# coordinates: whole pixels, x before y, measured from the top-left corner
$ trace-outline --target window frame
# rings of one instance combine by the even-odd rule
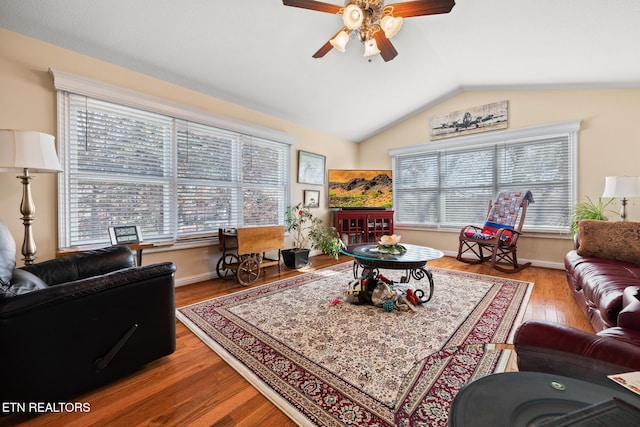
[[[526,142],[534,143],[545,139],[566,137],[569,144],[570,153],[568,157],[568,189],[569,197],[568,206],[574,206],[577,201],[578,176],[577,172],[578,150],[578,136],[581,120],[569,120],[556,123],[518,129],[482,133],[404,147],[388,149],[388,154],[392,157],[393,187],[393,205],[396,212],[395,224],[397,228],[407,228],[421,230],[456,232],[460,229],[458,225],[432,223],[402,222],[401,215],[400,201],[397,199],[402,190],[397,187],[397,164],[399,159],[422,155],[437,154],[442,152],[478,148],[476,149],[496,147],[500,145],[519,144]],[[531,234],[554,236],[566,234],[569,226],[567,217],[567,222],[554,226],[550,225],[543,227],[528,227],[525,220],[524,229]],[[440,202],[443,189],[442,182],[438,183],[437,197]],[[499,172],[494,164],[494,174]],[[535,202],[530,208],[535,210]],[[467,224],[481,225],[473,222]],[[534,200],[536,195],[534,191]]]
[[[290,204],[292,187],[290,170],[291,166],[291,147],[295,142],[295,137],[290,134],[201,110],[146,94],[62,71],[49,69],[49,73],[53,78],[57,96],[58,116],[57,120],[58,134],[58,151],[63,167],[67,170],[69,155],[67,144],[69,143],[70,133],[66,127],[69,117],[65,93],[70,93],[167,116],[177,121],[187,121],[240,134],[245,140],[269,141],[282,144],[285,154],[284,177],[283,181],[285,186],[282,216],[279,220],[283,223],[286,206]],[[58,175],[59,200],[58,205],[58,232],[59,248],[70,247],[69,202],[70,176],[64,171]],[[180,222],[175,214],[176,224],[172,226],[173,235],[170,241],[156,240],[155,243],[171,243],[176,244],[189,240],[178,238],[177,231]],[[173,142],[173,151],[177,153],[177,137]],[[176,176],[174,181],[178,183],[177,166],[173,172]],[[108,242],[108,233],[105,229],[106,242]],[[174,190],[173,195],[178,198]],[[177,210],[177,206],[171,209]]]

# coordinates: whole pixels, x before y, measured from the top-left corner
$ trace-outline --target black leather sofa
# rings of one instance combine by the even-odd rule
[[[171,353],[175,350],[175,333],[174,264],[168,262],[136,267],[133,260],[133,253],[124,245],[80,253],[15,269],[15,244],[5,225],[0,223],[0,370],[0,398],[1,402],[56,401],[72,397],[102,385],[131,372],[142,365]]]

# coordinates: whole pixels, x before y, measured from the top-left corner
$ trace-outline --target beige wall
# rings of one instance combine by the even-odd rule
[[[294,204],[302,200],[304,189],[320,189],[322,200],[318,215],[329,221],[329,213],[325,202],[326,192],[323,187],[297,184],[297,149],[326,155],[327,165],[338,168],[351,168],[355,166],[358,148],[356,144],[265,114],[252,110],[101,61],[4,30],[0,30],[0,128],[34,130],[56,135],[56,96],[52,78],[48,73],[49,68],[65,71],[159,97],[205,111],[285,132],[294,135],[297,141],[292,150],[292,200]],[[38,261],[53,258],[57,247],[57,182],[54,175],[38,174],[32,183],[33,197],[36,207],[36,220],[33,227],[38,250],[37,255]],[[178,284],[210,277],[219,255],[217,245],[180,250],[145,252],[143,263],[148,263],[168,260],[176,263]],[[23,231],[19,210],[22,188],[15,174],[0,173],[0,218],[10,229],[19,247],[22,241]]]
[[[435,106],[360,144],[359,167],[391,167],[391,157],[381,155],[391,148],[415,145],[429,142],[429,121],[432,116],[503,100],[509,101],[509,129],[516,129],[571,120],[581,120],[578,145],[578,198],[583,202],[587,196],[596,201],[604,189],[604,177],[608,175],[640,175],[640,140],[637,123],[640,116],[640,89],[631,89],[479,91],[461,93]],[[538,238],[526,236],[519,243],[519,258],[537,260],[539,265],[560,265],[564,255],[572,245],[566,236],[562,239]],[[457,233],[398,230],[403,236],[403,241],[431,245],[446,251],[457,252]],[[627,207],[628,220],[640,221],[640,199],[632,199]],[[610,215],[610,220],[617,220],[620,204],[618,200],[612,208],[615,212]]]
[[[138,91],[213,113],[290,133],[296,137],[291,166],[293,203],[301,201],[304,188],[321,190],[321,208],[316,212],[328,222],[330,217],[326,207],[326,187],[296,184],[298,149],[326,155],[327,168],[388,168],[391,164],[387,151],[391,147],[408,146],[428,142],[430,116],[502,100],[509,100],[509,128],[514,129],[575,119],[582,120],[579,142],[579,199],[598,197],[602,193],[605,175],[640,175],[638,140],[635,123],[640,114],[640,89],[488,91],[465,92],[443,102],[360,144],[356,144],[166,82],[4,30],[0,30],[0,128],[36,130],[56,135],[56,99],[52,79],[46,71],[51,67]],[[34,228],[39,260],[53,258],[57,245],[57,191],[55,175],[39,174],[31,185],[37,210]],[[216,246],[178,250],[145,253],[144,263],[170,260],[178,265],[178,283],[209,277],[214,268],[219,254]],[[527,237],[520,241],[519,257],[538,261],[540,265],[560,266],[564,253],[572,246],[568,238],[554,239]],[[14,174],[0,174],[0,219],[8,225],[20,246],[23,234],[19,211],[21,185]],[[404,241],[430,245],[452,252],[458,250],[456,233],[398,230]],[[640,199],[635,199],[628,205],[629,219],[640,221]],[[619,203],[612,209],[619,210]]]

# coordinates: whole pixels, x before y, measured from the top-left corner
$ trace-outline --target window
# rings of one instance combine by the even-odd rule
[[[575,204],[577,135],[580,122],[567,122],[558,124],[520,130],[496,132],[459,138],[412,147],[389,150],[393,163],[393,191],[397,225],[452,229],[469,224],[482,224],[486,216],[488,203],[499,192],[505,190],[531,190],[535,200],[527,212],[525,227],[528,231],[566,232],[568,225],[568,213]]]
[[[217,236],[217,228],[283,224],[285,211],[289,201],[289,171],[291,138],[287,135],[184,108],[112,87],[105,88],[97,84],[85,86],[78,84],[78,77],[56,72],[55,76],[58,93],[59,121],[59,149],[64,171],[60,176],[59,225],[60,247],[67,247],[109,242],[108,226],[139,225],[144,240],[171,241]],[[87,92],[97,91],[104,96],[86,96]],[[66,89],[72,85],[80,94]]]

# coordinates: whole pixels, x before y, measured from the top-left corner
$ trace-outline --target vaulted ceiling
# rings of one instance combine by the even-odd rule
[[[450,14],[408,18],[392,41],[399,54],[394,60],[385,63],[378,54],[369,62],[359,41],[351,40],[343,54],[334,49],[320,60],[311,57],[342,25],[341,16],[284,6],[281,0],[47,0],[1,0],[0,5],[0,27],[76,51],[352,141],[359,142],[461,91],[482,89],[628,87],[640,87],[640,0],[458,0]]]

